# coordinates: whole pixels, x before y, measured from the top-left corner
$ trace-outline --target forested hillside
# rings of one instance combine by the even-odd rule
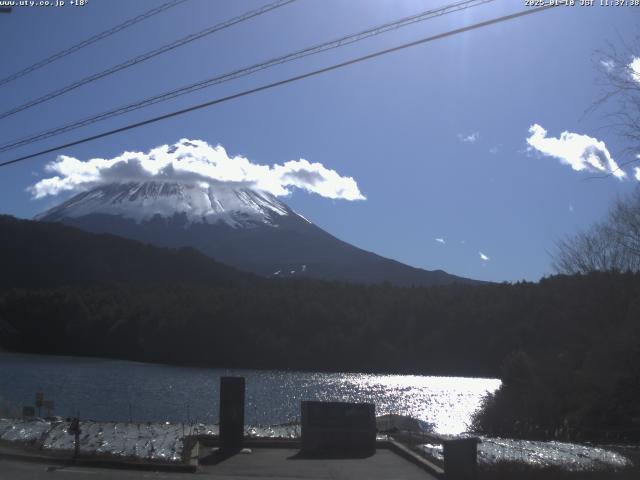
[[[217,262],[191,248],[173,249],[156,247],[107,234],[93,234],[60,224],[16,219],[10,216],[0,215],[0,290],[10,288],[42,288],[66,286],[106,285],[112,283],[139,285],[188,283],[215,286],[239,286],[257,282],[258,278]]]
[[[114,237],[75,232],[74,244],[55,236],[69,228],[45,224],[46,237],[31,238],[29,228],[40,235],[40,225],[18,222],[24,236],[2,237],[4,252],[13,244],[14,256],[4,254],[0,284],[0,348],[22,352],[99,356],[188,365],[349,371],[400,372],[445,375],[500,376],[505,386],[489,403],[485,415],[478,418],[477,427],[490,433],[529,436],[596,434],[604,428],[632,432],[640,415],[640,274],[607,273],[551,277],[536,283],[461,285],[421,288],[399,288],[388,285],[360,285],[310,280],[262,280],[236,272],[194,252],[157,249]]]

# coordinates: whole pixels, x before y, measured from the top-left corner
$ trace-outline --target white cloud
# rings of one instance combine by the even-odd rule
[[[568,207],[568,209],[570,212],[574,212],[574,206],[570,204]]]
[[[481,252],[479,252],[479,257],[480,255],[481,260],[485,261],[489,261],[491,259],[488,256]]]
[[[639,181],[640,181],[640,167],[635,167],[634,172],[635,170],[635,179]]]
[[[474,132],[468,135],[464,135],[459,133],[457,136],[458,138],[461,142],[472,143],[476,142],[479,138],[480,136],[479,132]]]
[[[608,173],[620,179],[625,177],[626,173],[620,169],[615,161],[611,156],[604,142],[588,136],[566,131],[562,133],[559,138],[547,137],[547,131],[538,124],[533,124],[529,130],[530,136],[526,139],[530,150],[536,150],[544,155],[559,159],[561,163],[570,165],[573,170],[580,171],[585,170],[589,172]]]
[[[499,151],[500,146],[494,146],[489,149],[489,153],[496,155]]]
[[[92,158],[86,161],[62,155],[45,166],[46,171],[53,175],[38,182],[28,189],[36,199],[65,192],[82,191],[102,184],[152,180],[161,181],[180,181],[198,183],[242,185],[268,192],[277,196],[289,195],[294,187],[331,199],[366,200],[353,177],[345,177],[317,162],[312,163],[304,159],[286,161],[282,164],[268,165],[257,164],[242,156],[229,157],[222,146],[213,147],[204,141],[183,139],[172,146],[165,145],[152,149],[148,153],[136,152],[125,152],[111,159]]]
[[[633,57],[632,61],[627,65],[630,74],[633,80],[639,83],[640,83],[640,57]]]
[[[435,241],[439,243],[443,244],[447,243],[445,241],[445,239],[441,238],[435,238]]]

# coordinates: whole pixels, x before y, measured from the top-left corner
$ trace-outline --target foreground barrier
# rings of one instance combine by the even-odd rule
[[[219,432],[221,449],[228,451],[242,450],[244,437],[244,418],[245,396],[245,381],[244,377],[221,377],[220,382],[220,406],[219,417],[220,427]]]
[[[473,437],[469,438],[463,438],[452,440],[443,441],[444,470],[447,480],[475,480],[477,477],[477,445],[480,439]]]
[[[301,405],[301,440],[302,452],[306,454],[347,456],[352,455],[372,455],[376,448],[376,429],[375,408],[374,404],[359,403],[303,401]]]

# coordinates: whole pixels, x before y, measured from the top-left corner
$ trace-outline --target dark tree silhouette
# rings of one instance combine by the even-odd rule
[[[605,220],[594,225],[586,230],[564,238],[556,242],[556,249],[553,255],[553,267],[557,273],[568,274],[583,274],[595,271],[616,271],[620,272],[629,271],[636,272],[640,271],[640,189],[636,189],[633,193],[624,199],[620,199],[614,204]]]

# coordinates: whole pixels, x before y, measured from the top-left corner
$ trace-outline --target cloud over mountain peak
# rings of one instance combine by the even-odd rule
[[[237,155],[230,157],[221,145],[213,146],[202,140],[181,139],[177,144],[156,147],[147,152],[125,152],[118,156],[110,159],[94,158],[84,161],[63,154],[45,166],[45,171],[53,175],[39,181],[27,190],[37,199],[66,192],[78,192],[106,184],[146,181],[175,181],[191,183],[216,184],[222,183],[237,187],[246,187],[267,192],[277,196],[287,196],[296,188],[328,198],[353,201],[366,199],[352,177],[344,176],[318,162],[312,163],[305,159],[291,160],[282,164],[264,165],[255,163],[245,157]]]

